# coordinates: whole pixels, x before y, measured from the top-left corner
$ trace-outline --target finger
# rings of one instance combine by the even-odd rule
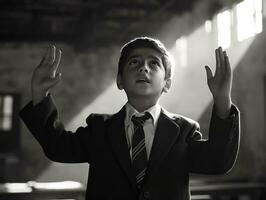
[[[221,63],[220,67],[221,73],[226,73],[226,67],[225,64],[226,66],[225,59],[225,50],[224,52],[220,46],[219,51],[220,59]]]
[[[56,72],[58,68],[61,58],[61,53],[62,53],[60,49],[56,48],[55,57],[55,59],[51,69],[51,75],[50,73],[51,78],[55,78]]]
[[[49,66],[53,64],[55,59],[55,55],[56,47],[53,45],[51,45],[50,48],[49,57],[48,64]]]
[[[231,70],[232,72],[229,60],[229,58],[226,52],[224,52],[225,62],[225,69],[226,73],[227,73],[231,74]]]
[[[47,56],[43,56],[43,59],[42,57],[40,64],[36,67],[38,68],[44,64],[45,58]]]
[[[218,50],[219,51],[220,63],[221,70],[223,70],[224,64],[225,64],[225,60],[223,50],[220,46]]]
[[[216,65],[215,76],[218,72],[219,74],[221,62],[220,60],[219,51],[217,48],[215,51],[216,61]]]
[[[46,65],[47,64],[49,60],[50,50],[50,45],[46,50],[46,51],[38,67],[41,66]]]
[[[207,66],[205,66],[207,78],[207,82],[208,81],[213,78],[213,75],[211,69]]]
[[[45,82],[44,85],[44,86],[46,89],[47,90],[53,87],[61,81],[61,75],[62,77],[61,73],[57,73],[55,77],[56,78],[52,78]]]

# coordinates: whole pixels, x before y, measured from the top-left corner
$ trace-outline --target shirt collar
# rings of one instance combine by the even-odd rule
[[[152,118],[153,125],[156,125],[161,111],[161,107],[158,103],[142,112],[138,112],[128,101],[125,106],[126,110],[125,123],[126,126],[130,124],[131,123],[131,119],[133,115],[139,116],[145,113],[145,112],[149,112],[151,114]]]

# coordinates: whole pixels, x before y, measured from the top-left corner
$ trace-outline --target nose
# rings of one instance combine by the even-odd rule
[[[138,71],[141,73],[148,73],[149,71],[149,67],[147,63],[148,62],[143,62]]]

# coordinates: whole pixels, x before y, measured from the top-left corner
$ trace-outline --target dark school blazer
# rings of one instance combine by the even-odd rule
[[[49,95],[44,100],[34,107],[31,102],[21,110],[20,115],[27,127],[40,144],[46,156],[53,161],[67,163],[80,163],[85,162],[90,164],[86,195],[86,200],[117,200],[121,199],[126,200],[148,199],[153,200],[190,200],[189,181],[189,173],[214,174],[223,174],[228,172],[233,166],[236,159],[239,146],[240,135],[239,132],[239,112],[235,105],[232,105],[230,117],[226,119],[220,119],[213,110],[209,131],[209,136],[208,140],[203,140],[200,132],[198,123],[188,118],[176,114],[172,114],[163,109],[159,117],[149,161],[142,191],[138,193],[125,134],[124,120],[125,112],[125,106],[117,113],[113,115],[101,114],[90,114],[86,120],[86,127],[80,127],[74,133],[65,130],[63,124],[59,121],[58,113],[53,98]]]

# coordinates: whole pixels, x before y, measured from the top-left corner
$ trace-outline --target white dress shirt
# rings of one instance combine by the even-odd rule
[[[147,157],[149,160],[150,152],[152,147],[153,141],[155,134],[155,132],[160,114],[161,110],[161,106],[158,104],[156,104],[143,112],[139,113],[128,101],[125,106],[126,108],[126,113],[124,122],[125,124],[125,129],[126,137],[128,145],[128,149],[130,153],[131,159],[132,157],[132,139],[134,131],[134,126],[132,121],[131,120],[132,116],[134,116],[134,115],[138,117],[143,116],[145,112],[149,112],[150,113],[152,117],[149,119],[145,121],[143,128],[145,136],[145,144],[147,153]]]

